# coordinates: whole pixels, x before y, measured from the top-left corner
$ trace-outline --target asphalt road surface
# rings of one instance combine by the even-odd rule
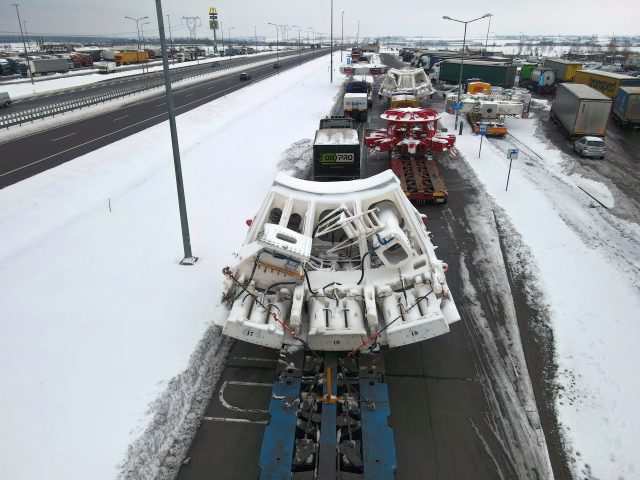
[[[397,479],[433,479],[444,480],[545,478],[537,473],[534,455],[527,451],[509,412],[510,406],[496,399],[494,393],[502,388],[498,379],[491,377],[491,359],[476,326],[479,320],[466,304],[462,290],[461,258],[472,259],[477,251],[476,239],[469,228],[465,207],[477,194],[475,187],[461,177],[455,169],[440,167],[441,172],[448,187],[449,201],[446,206],[425,206],[420,210],[428,215],[439,257],[449,264],[447,279],[464,319],[452,326],[450,333],[421,343],[387,351],[385,359],[391,406],[391,418],[398,463]],[[265,383],[274,378],[275,368],[262,359],[266,354],[264,349],[237,342],[209,407],[208,412],[189,452],[190,462],[179,471],[178,480],[233,479],[252,479],[258,476],[257,464],[269,400],[270,388]],[[479,301],[486,323],[494,328],[504,322],[500,308],[494,304],[494,286],[486,282],[482,266],[467,264],[473,286],[480,292]],[[556,479],[568,477],[553,417],[543,406],[541,417]],[[552,360],[536,347],[536,339],[523,338],[527,360],[536,376],[543,375],[544,365]],[[364,176],[370,176],[389,168],[389,156],[377,155],[363,159]],[[515,311],[524,324],[533,312],[519,293],[514,295]],[[376,99],[369,117],[369,128],[383,127],[379,115],[387,107]],[[236,408],[230,408],[230,383],[243,391],[235,394]],[[499,352],[508,357],[508,345],[496,338]],[[393,67],[402,65],[393,57],[386,55],[383,62]],[[545,393],[538,390],[535,396],[541,404],[545,402]],[[542,383],[534,378],[534,389]],[[241,366],[238,357],[246,358]],[[263,412],[250,412],[251,407]],[[517,292],[519,285],[511,285]]]
[[[127,76],[111,77],[105,73],[103,80],[85,85],[71,87],[53,92],[45,92],[24,98],[16,99],[8,109],[2,111],[2,113],[17,113],[24,110],[70,100],[76,100],[87,97],[108,93],[134,85],[149,83],[155,79],[163,80],[163,72],[161,70],[156,72],[143,73]],[[204,73],[210,73],[217,70],[211,66],[212,62],[201,63],[190,62],[182,64],[179,68],[171,69],[172,82]],[[220,67],[215,67],[219,70],[230,67],[235,67],[270,59],[275,59],[276,53],[271,54],[227,59],[220,61]],[[280,58],[295,57],[296,53],[287,52],[286,54],[280,54]],[[136,68],[142,68],[139,64]]]
[[[89,152],[143,130],[168,119],[164,91],[149,98],[125,105],[112,111],[84,118],[0,144],[2,155],[0,163],[0,189],[71,160]],[[173,89],[176,111],[178,115],[272,75],[277,74],[271,63],[257,67],[247,67],[246,71],[252,73],[252,79],[248,81],[239,81],[239,72],[208,80],[204,76],[202,82],[182,87],[178,86]],[[298,65],[300,61],[307,61],[315,58],[318,52],[308,52],[299,59],[298,55],[280,59],[281,71]]]

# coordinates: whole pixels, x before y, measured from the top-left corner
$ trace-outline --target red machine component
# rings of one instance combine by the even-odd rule
[[[403,151],[411,154],[435,152],[443,152],[453,147],[455,143],[455,135],[438,132],[437,124],[440,117],[434,109],[414,108],[400,108],[388,110],[380,117],[387,121],[387,129],[372,130],[366,137],[366,143],[369,148],[374,148],[379,151]]]
[[[388,110],[380,117],[387,121],[387,128],[369,131],[365,138],[366,145],[375,151],[391,152],[391,168],[400,180],[405,193],[410,200],[421,203],[427,202],[446,203],[448,193],[436,164],[430,154],[434,152],[445,152],[455,145],[455,135],[438,132],[439,113],[433,109],[417,108],[398,108]]]

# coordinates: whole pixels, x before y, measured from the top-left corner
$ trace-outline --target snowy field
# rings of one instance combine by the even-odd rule
[[[620,220],[602,208],[582,191],[579,186],[612,208],[615,204],[615,186],[607,185],[574,172],[576,160],[562,154],[537,132],[538,119],[507,119],[510,132],[541,156],[541,160],[527,150],[521,148],[519,159],[514,161],[508,191],[505,190],[508,167],[507,148],[513,148],[506,139],[485,139],[478,159],[480,138],[466,131],[455,143],[465,160],[455,166],[464,176],[470,167],[498,206],[503,209],[531,253],[539,284],[531,286],[530,301],[549,308],[555,340],[560,386],[556,405],[563,433],[568,442],[569,457],[573,459],[576,478],[623,479],[639,478],[640,472],[640,417],[637,413],[637,399],[640,395],[640,381],[635,369],[640,362],[640,351],[637,347],[640,330],[637,313],[640,309],[640,226]],[[453,116],[443,113],[443,124],[453,130]],[[532,297],[535,289],[544,291],[544,299]],[[521,268],[514,257],[513,269]]]
[[[91,73],[73,76],[71,75],[59,74],[49,75],[53,78],[47,80],[37,81],[32,85],[30,81],[19,80],[0,83],[0,90],[9,94],[13,100],[33,95],[86,85],[115,78],[139,75],[145,72],[154,72],[162,70],[162,63],[143,69],[141,68],[129,70],[119,71],[109,74]],[[272,52],[260,52],[260,53],[249,55],[239,55],[231,57],[225,57],[201,59],[197,62],[170,63],[170,69],[189,67],[197,65],[198,63],[203,64],[217,62],[221,63],[220,69],[225,68],[225,62],[234,58],[244,58],[248,57],[257,59]]]
[[[182,250],[168,123],[162,123],[0,191],[0,286],[3,308],[0,343],[0,408],[2,477],[9,479],[115,479],[126,459],[128,447],[151,425],[176,422],[151,404],[169,390],[176,404],[194,393],[176,388],[176,377],[185,371],[200,340],[212,336],[212,315],[221,295],[222,270],[245,237],[245,219],[253,217],[277,170],[283,152],[295,142],[313,137],[319,118],[329,113],[342,80],[340,76],[330,85],[327,55],[183,114],[177,118],[193,250],[200,260],[192,267],[178,265]],[[165,453],[171,439],[156,437],[138,442],[138,447]],[[149,479],[158,465],[145,465]]]

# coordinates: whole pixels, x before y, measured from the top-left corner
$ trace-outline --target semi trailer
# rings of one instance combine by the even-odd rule
[[[469,79],[478,78],[495,86],[510,88],[514,86],[517,70],[516,66],[508,63],[498,62],[472,61],[464,61],[463,66],[461,60],[454,59],[450,60],[446,60],[440,63],[439,72],[437,76],[438,80],[447,82],[458,83],[460,76],[460,71],[462,67],[462,81],[464,82]]]
[[[619,126],[624,127],[629,125],[634,126],[640,125],[640,87],[630,87],[624,86],[619,88],[618,93],[613,104],[612,115],[613,119]]]
[[[316,132],[313,147],[313,177],[315,181],[351,180],[360,178],[361,149],[360,140],[352,118],[345,117],[332,117],[321,120],[320,127]]]
[[[599,91],[610,98],[615,99],[620,87],[640,87],[640,78],[634,77],[629,75],[603,71],[599,70],[578,70],[574,78],[575,83],[584,84]]]
[[[612,106],[612,100],[600,92],[586,85],[565,83],[558,85],[556,97],[551,108],[550,119],[557,124],[567,138],[582,136],[591,136],[604,137],[606,130],[609,116]]]
[[[39,59],[29,60],[28,65],[32,75],[40,74],[41,75],[45,75],[49,73],[66,73],[69,69],[69,65],[66,59],[60,58],[51,58],[47,59]],[[25,68],[25,70],[24,76],[28,75]]]

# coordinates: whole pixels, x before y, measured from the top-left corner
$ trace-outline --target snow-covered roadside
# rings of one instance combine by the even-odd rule
[[[37,81],[33,85],[29,82],[19,81],[13,82],[9,81],[0,84],[0,90],[8,93],[15,100],[37,94],[56,91],[90,84],[121,77],[125,77],[139,75],[145,72],[154,72],[162,70],[162,64],[142,68],[120,71],[108,74],[92,73],[75,76],[59,74],[51,75],[52,79]],[[201,59],[199,64],[204,64],[218,62],[221,64],[220,69],[226,68],[225,64],[228,60],[238,58],[259,58],[274,52],[260,52],[260,53],[248,55],[239,55],[231,57],[221,57]],[[169,65],[170,69],[178,69],[188,67],[196,66],[198,63],[194,62],[186,62],[184,63],[172,63]]]
[[[174,439],[147,431],[149,425],[167,423],[167,406],[161,399],[166,391],[178,412],[185,413],[185,398],[196,384],[176,377],[186,368],[196,346],[212,327],[212,315],[221,290],[221,268],[229,262],[247,232],[244,220],[253,216],[275,173],[281,152],[300,139],[312,137],[320,118],[330,110],[341,82],[328,83],[327,55],[177,117],[193,250],[201,259],[192,267],[179,266],[181,242],[168,126],[165,122],[0,191],[0,289],[3,300],[0,345],[0,361],[7,367],[0,372],[0,423],[3,427],[0,449],[3,453],[3,475],[10,478],[114,479],[129,445],[140,437],[142,444],[133,445],[127,466],[145,474],[137,478],[150,478]]]
[[[563,431],[568,443],[576,477],[611,478],[631,478],[640,471],[637,453],[640,449],[640,419],[636,412],[636,399],[640,393],[640,383],[634,369],[640,361],[640,354],[636,346],[640,331],[636,313],[640,307],[637,272],[640,265],[640,233],[637,225],[622,221],[602,209],[591,208],[596,204],[577,187],[587,185],[604,195],[606,190],[589,179],[573,177],[563,155],[547,141],[535,136],[536,119],[509,122],[510,131],[542,157],[542,161],[523,149],[512,170],[509,191],[504,191],[508,166],[506,140],[483,141],[482,154],[478,159],[479,137],[467,133],[457,139],[457,149],[465,156],[456,163],[459,170],[472,169],[498,205],[502,208],[530,251],[531,259],[537,267],[539,285],[533,286],[544,292],[544,298],[530,298],[536,302],[548,302],[554,335],[559,374],[560,392],[556,406]],[[443,124],[452,130],[453,116],[443,113]]]

